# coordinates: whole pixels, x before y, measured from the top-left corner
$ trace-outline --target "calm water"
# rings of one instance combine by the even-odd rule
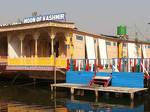
[[[128,96],[120,97],[109,97],[109,99],[107,94],[103,95],[96,103],[95,98],[92,94],[86,92],[86,96],[77,96],[71,97],[68,91],[66,90],[58,90],[57,93],[51,93],[47,82],[45,85],[38,84],[36,85],[35,86],[29,83],[16,83],[15,85],[11,85],[10,83],[4,81],[0,81],[0,112],[150,112],[150,106],[149,108],[150,102],[150,95],[143,96],[142,98],[138,97],[137,96],[136,101],[132,102],[131,103]]]

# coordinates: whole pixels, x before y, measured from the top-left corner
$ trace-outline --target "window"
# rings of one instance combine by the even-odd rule
[[[83,40],[83,36],[76,35],[76,40]]]
[[[123,42],[123,47],[126,47],[128,45],[124,43]]]
[[[113,46],[116,46],[116,42],[113,42]]]
[[[111,42],[106,42],[106,45],[111,45]]]
[[[138,48],[141,48],[141,45],[138,45]]]

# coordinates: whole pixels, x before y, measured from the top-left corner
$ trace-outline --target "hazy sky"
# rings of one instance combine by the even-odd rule
[[[0,23],[9,23],[15,21],[19,18],[30,17],[32,13],[32,12],[37,11],[39,15],[52,13],[66,12],[67,14],[67,20],[75,23],[78,28],[82,30],[99,34],[102,34],[115,35],[115,32],[117,25],[123,24],[127,25],[129,33],[134,35],[135,30],[136,31],[140,32],[141,39],[143,34],[146,37],[150,37],[150,25],[146,24],[150,21],[150,0],[1,0],[0,3]]]

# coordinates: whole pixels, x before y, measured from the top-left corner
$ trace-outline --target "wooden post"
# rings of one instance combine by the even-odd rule
[[[136,107],[134,105],[134,101],[131,101],[130,106],[130,108],[134,109],[132,108]]]
[[[26,34],[22,33],[19,35],[20,43],[20,56],[23,57],[23,41],[25,37],[25,35]]]
[[[19,40],[21,41],[21,57],[23,57],[23,39]]]
[[[99,91],[95,90],[95,96],[98,97],[98,92]]]
[[[56,67],[56,54],[54,52],[54,84],[58,83],[57,82],[57,78]]]
[[[119,57],[118,62],[118,69],[120,73],[121,71],[121,59]]]
[[[131,93],[130,96],[130,97],[133,102],[134,98],[134,93]]]
[[[74,95],[72,93],[71,97],[71,101],[74,101]]]
[[[53,92],[53,86],[51,86],[51,92]]]
[[[143,71],[143,65],[142,67],[143,63],[143,59],[141,58],[140,66],[141,70],[142,73]]]
[[[70,89],[71,95],[74,95],[74,88],[72,88]]]
[[[35,57],[37,57],[38,53],[38,41],[40,34],[39,32],[35,32],[35,34],[33,36],[35,43],[35,52],[34,50],[35,54]]]
[[[81,90],[81,96],[84,96],[84,90]]]
[[[134,72],[136,72],[136,59],[134,59]]]
[[[54,55],[54,37],[52,35],[51,40],[51,55]]]

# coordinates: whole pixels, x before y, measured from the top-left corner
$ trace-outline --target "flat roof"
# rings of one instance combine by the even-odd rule
[[[29,23],[25,23],[12,25],[2,26],[1,25],[0,30],[1,34],[3,32],[8,32],[21,30],[34,29],[41,28],[50,27],[54,27],[67,28],[74,29],[75,28],[75,24],[72,22],[65,22],[51,21],[43,21],[41,22],[37,22]]]
[[[146,44],[150,45],[150,42],[140,41],[142,40],[135,41],[134,39],[130,39],[130,38],[126,40],[122,39],[118,37],[113,36],[109,36],[100,34],[98,35],[99,34],[94,34],[82,31],[75,29],[73,29],[74,32],[80,34],[78,35],[82,35],[87,36],[85,35],[90,36],[95,38],[99,38],[104,39],[110,41],[118,42],[129,43],[133,43],[142,44]],[[115,37],[115,38],[114,39],[114,37]]]

